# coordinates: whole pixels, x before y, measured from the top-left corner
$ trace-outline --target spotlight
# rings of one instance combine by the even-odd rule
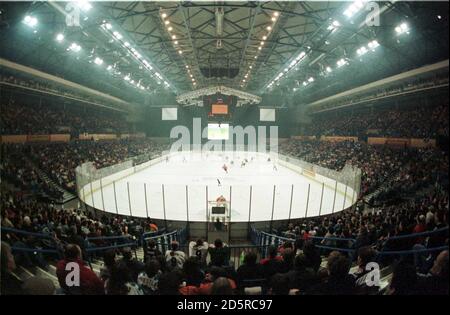
[[[80,0],[76,1],[77,6],[82,10],[87,12],[88,11],[92,8],[92,6],[88,1],[84,0]]]
[[[35,27],[38,23],[38,22],[37,18],[27,15],[24,19],[23,21],[27,26],[31,27]]]
[[[97,57],[96,57],[94,61],[95,64],[100,65],[104,62],[103,61],[101,58]]]
[[[403,34],[404,33],[410,34],[409,33],[409,28],[407,24],[405,23],[403,23],[401,24],[395,28],[396,33],[399,35]]]
[[[69,50],[71,50],[75,52],[79,52],[81,50],[81,46],[76,43],[72,43],[69,48]]]

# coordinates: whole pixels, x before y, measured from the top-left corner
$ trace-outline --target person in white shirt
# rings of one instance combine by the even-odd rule
[[[171,248],[170,250],[166,251],[165,256],[166,267],[170,270],[178,269],[182,268],[185,261],[185,254],[183,251],[179,250],[179,245],[177,241],[173,241],[170,246]]]
[[[206,261],[208,250],[209,244],[201,239],[196,240],[198,241],[191,241],[189,244],[189,257],[197,257],[199,260],[202,266],[206,266]]]

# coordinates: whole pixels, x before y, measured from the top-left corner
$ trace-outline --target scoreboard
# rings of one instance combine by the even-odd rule
[[[228,115],[228,105],[224,104],[212,104],[211,110],[211,114],[214,115]]]

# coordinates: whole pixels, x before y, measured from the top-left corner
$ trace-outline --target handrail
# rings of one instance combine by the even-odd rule
[[[127,235],[129,236],[123,235],[119,235],[115,236],[106,236],[92,237],[88,237],[85,239],[89,241],[92,240],[104,240],[121,239],[130,238],[134,238],[134,236],[132,235]]]
[[[108,246],[94,247],[90,247],[86,248],[86,252],[93,252],[106,250],[118,248],[127,247],[131,247],[136,245],[136,242],[131,242],[133,243],[117,244],[116,244]]]
[[[40,237],[53,239],[52,235],[49,233],[43,233],[31,232],[23,230],[15,229],[16,228],[3,227],[2,225],[1,230],[1,232],[7,232],[21,234]]]
[[[426,253],[430,252],[448,250],[449,248],[450,247],[443,245],[445,246],[440,246],[432,248],[427,248],[410,250],[394,251],[380,251],[379,250],[378,255],[384,256],[385,255],[404,255],[418,253]]]
[[[250,237],[254,243],[258,243],[262,244],[265,240],[273,244],[280,243],[280,241],[284,241],[295,242],[295,239],[292,239],[268,233],[263,231],[259,231],[252,227]],[[439,246],[439,247],[420,249],[411,250],[393,251],[388,251],[380,250],[378,254],[381,255],[407,255],[417,253],[426,253],[436,251],[445,250],[449,248],[448,246]],[[386,239],[386,241],[396,240],[397,239],[414,238],[431,235],[437,234],[444,231],[448,230],[448,226],[431,231],[422,232],[418,233],[412,233],[407,235],[395,236]],[[315,244],[318,249],[335,250],[345,252],[355,252],[355,248],[345,248]],[[349,241],[357,242],[356,240],[347,238],[324,237],[320,237],[312,236],[311,239],[324,240]],[[263,236],[266,239],[262,239]],[[270,245],[269,243],[264,245]]]
[[[415,233],[413,233],[405,235],[395,236],[389,237],[385,240],[394,240],[408,238],[414,238],[423,236],[436,234],[440,232],[445,231],[449,229],[448,225],[447,227],[441,228],[435,230],[423,232]]]
[[[56,249],[43,249],[37,248],[21,247],[17,247],[13,246],[11,247],[12,251],[20,251],[31,252],[48,253],[52,253],[59,254],[59,251]]]

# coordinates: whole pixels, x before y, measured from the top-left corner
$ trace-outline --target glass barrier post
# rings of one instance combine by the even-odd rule
[[[290,204],[289,211],[288,224],[290,223],[291,219],[292,206],[293,202],[293,196],[294,186],[292,183],[291,188]]]
[[[345,208],[346,199],[347,195],[347,184],[346,182],[344,195],[343,202],[343,206],[342,210],[346,209]]]
[[[357,175],[355,174],[354,178],[353,189],[352,200],[352,204],[356,201],[357,197],[355,199],[356,187]]]
[[[147,218],[149,218],[148,210],[148,206],[147,195],[146,183],[144,183],[144,196],[145,200],[146,214]]]
[[[335,182],[335,186],[334,195],[333,202],[332,213],[334,213],[335,205],[337,190],[337,179]]]
[[[127,182],[127,190],[128,200],[129,208],[130,216],[132,216],[131,201],[130,197],[130,193],[129,182]]]
[[[206,204],[205,202],[206,208],[206,213],[205,211],[206,219],[206,239],[208,240],[209,225],[208,210],[208,187],[206,184],[205,188]]]
[[[307,218],[307,216],[309,205],[310,188],[310,186],[312,184],[308,184],[308,190],[307,194],[306,207],[305,214],[305,218]]]
[[[118,214],[118,208],[117,201],[116,188],[115,181],[113,181],[114,198],[115,202],[116,214]]]
[[[86,205],[85,189],[84,187],[82,188],[83,200],[84,209],[85,211],[87,210]]]
[[[189,201],[188,192],[188,185],[186,185],[185,200],[186,198],[186,207],[187,223],[187,230],[189,231],[190,226],[189,219],[189,212],[188,199]]]
[[[164,215],[165,227],[166,231],[168,231],[166,215],[166,211],[165,198],[165,193],[164,184],[162,184],[162,193],[163,209]]]
[[[248,232],[250,232],[251,226],[250,219],[251,221],[251,215],[252,199],[252,185],[250,185],[249,202],[249,207],[248,224]]]
[[[276,185],[274,185],[273,188],[273,196],[272,209],[270,225],[269,231],[270,229],[270,233],[272,232],[273,224],[274,211],[275,207],[274,208],[275,204],[275,197],[276,189]]]
[[[92,185],[92,181],[90,181],[90,188],[91,194],[92,204],[95,212],[95,206],[94,197]]]
[[[319,212],[319,216],[321,215],[322,205],[323,200],[324,186],[324,181],[322,184],[321,196],[320,203]]]
[[[102,178],[100,178],[100,188],[102,203],[103,210],[106,211],[105,208],[104,200],[103,187],[102,182]]]
[[[230,184],[230,191],[229,208],[229,223],[228,221],[229,229],[228,227],[229,236],[228,243],[230,242],[231,238],[231,220],[232,204],[232,187]]]

